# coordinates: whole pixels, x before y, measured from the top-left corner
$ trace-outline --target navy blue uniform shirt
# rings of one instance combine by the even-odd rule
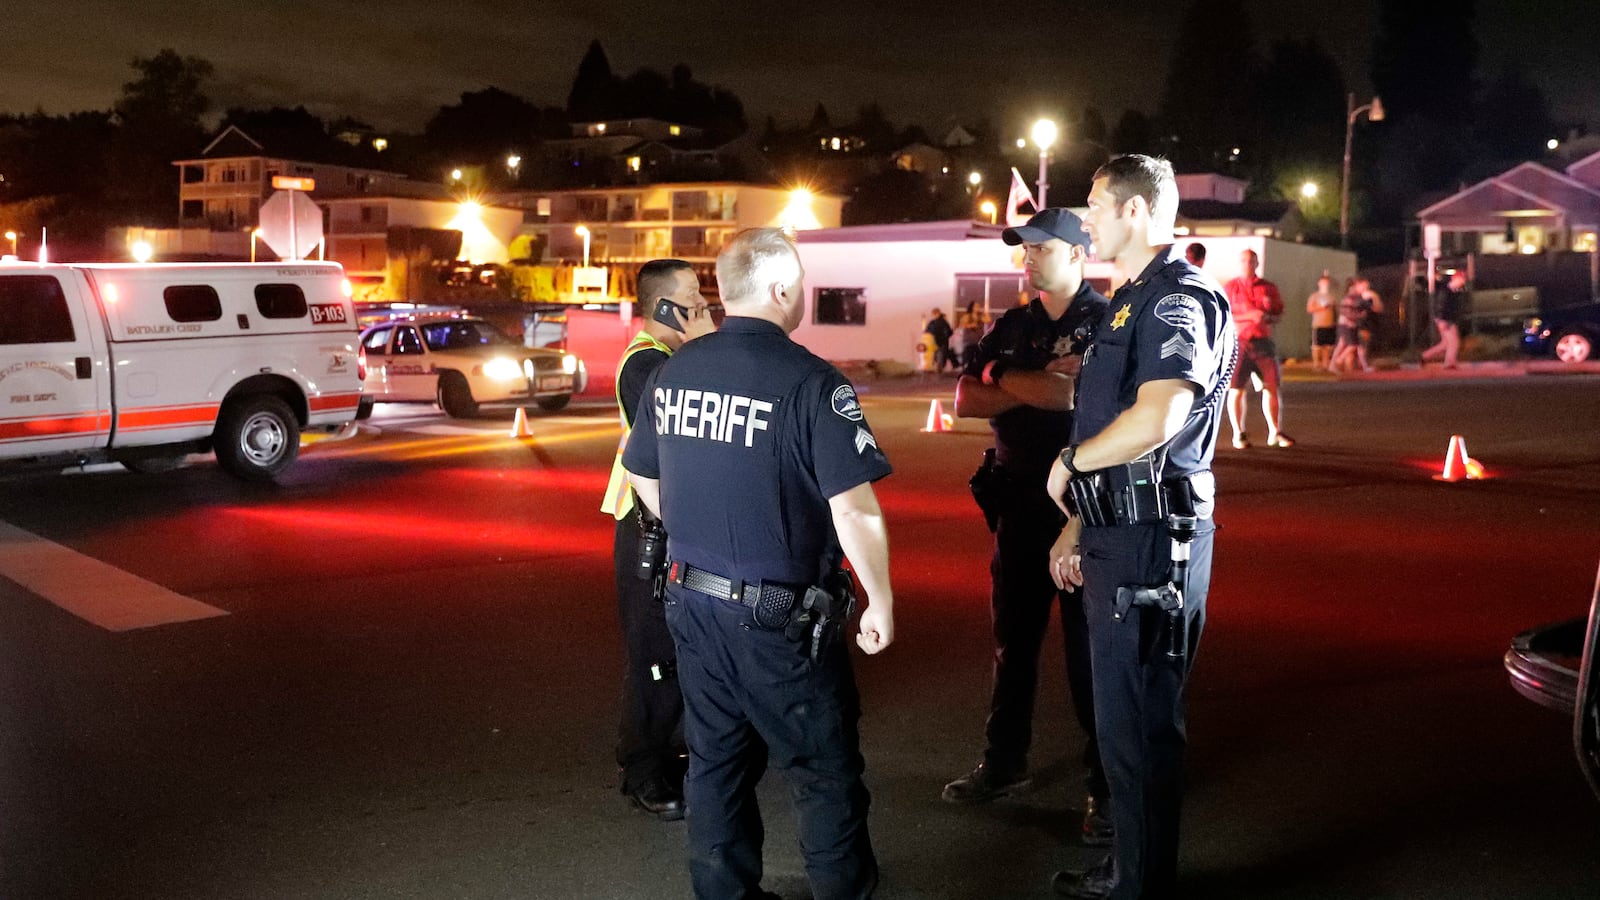
[[[654,373],[647,385],[622,461],[629,472],[660,480],[660,510],[669,538],[669,557],[718,574],[746,581],[776,581],[795,585],[815,583],[825,565],[838,563],[839,551],[827,499],[892,472],[865,418],[852,385],[838,370],[790,339],[778,325],[750,317],[728,317],[718,331],[687,343]]]
[[[976,354],[963,373],[980,379],[989,363],[999,359],[1006,368],[1019,371],[1040,371],[1055,358],[1083,353],[1094,327],[1106,309],[1108,300],[1084,282],[1061,316],[1053,321],[1037,296],[1027,306],[1010,309],[997,320],[992,330],[980,340]],[[1046,473],[1057,454],[1071,439],[1072,413],[1022,405],[989,419],[995,435],[996,458],[999,463],[1025,472]]]
[[[1222,388],[1237,345],[1229,304],[1221,286],[1181,257],[1168,261],[1169,247],[1163,247],[1142,273],[1113,293],[1105,316],[1088,349],[1079,379],[1073,442],[1078,444],[1104,430],[1116,417],[1134,404],[1139,387],[1147,382],[1179,378],[1198,387],[1190,417],[1169,444],[1163,477],[1206,474],[1195,480],[1197,499],[1202,502],[1202,515],[1208,514],[1212,495],[1209,472],[1220,427],[1215,394]]]

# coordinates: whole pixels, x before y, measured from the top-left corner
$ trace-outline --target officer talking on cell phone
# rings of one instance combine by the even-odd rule
[[[1163,159],[1131,154],[1112,160],[1095,173],[1084,222],[1100,259],[1112,260],[1129,280],[1111,296],[1107,318],[1094,335],[1080,372],[1072,440],[1051,467],[1048,492],[1071,516],[1051,551],[1050,573],[1059,585],[1082,584],[1090,638],[1099,745],[1111,793],[1114,834],[1111,857],[1087,870],[1057,873],[1051,885],[1059,895],[1080,898],[1166,898],[1176,895],[1183,752],[1185,747],[1184,689],[1204,625],[1212,557],[1215,484],[1210,468],[1219,430],[1220,407],[1238,351],[1228,301],[1219,284],[1172,251],[1178,196],[1172,166]]]
[[[663,615],[660,593],[665,580],[665,535],[657,518],[637,502],[622,466],[622,449],[636,417],[646,381],[684,342],[710,334],[713,326],[706,299],[702,296],[698,277],[690,264],[678,259],[655,259],[641,266],[637,278],[637,293],[644,318],[641,330],[630,340],[619,362],[614,388],[624,431],[601,510],[616,518],[613,553],[616,596],[626,658],[617,751],[622,793],[636,809],[667,821],[684,817],[681,721],[683,704],[676,677],[675,651]]]
[[[869,897],[877,885],[878,869],[867,830],[868,799],[858,733],[860,705],[848,652],[855,581],[840,565],[848,558],[864,594],[854,643],[870,655],[884,650],[895,637],[886,530],[872,484],[891,473],[851,384],[839,371],[789,338],[805,313],[803,269],[795,244],[779,229],[757,228],[737,233],[717,257],[718,281],[727,315],[718,333],[688,343],[651,376],[622,460],[641,502],[659,514],[669,535],[665,615],[676,645],[690,762],[685,785],[692,886],[702,900],[761,897],[763,831],[754,788],[760,776],[750,749],[764,741],[770,766],[787,776],[810,888],[818,900]]]
[[[1091,241],[1078,216],[1066,209],[1048,208],[1001,235],[1006,244],[1024,247],[1024,269],[1030,285],[1040,293],[1025,306],[1008,310],[980,342],[956,388],[956,414],[989,419],[995,441],[971,485],[994,535],[991,602],[994,649],[993,683],[984,754],[974,771],[945,785],[945,801],[976,804],[1030,789],[1028,764],[1040,653],[1053,608],[1059,602],[1071,703],[1086,740],[1083,752],[1088,792],[1081,839],[1094,846],[1110,843],[1109,797],[1096,744],[1088,635],[1079,590],[1054,584],[1048,570],[1050,547],[1064,519],[1045,489],[1050,466],[1060,448],[1070,442],[1076,377],[1086,346],[1108,303],[1084,278]]]

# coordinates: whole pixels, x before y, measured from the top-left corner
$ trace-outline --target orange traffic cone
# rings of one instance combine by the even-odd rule
[[[516,411],[513,426],[509,437],[516,439],[529,438],[533,437],[525,408],[519,407]]]
[[[1468,455],[1463,437],[1459,435],[1452,435],[1449,442],[1443,473],[1433,477],[1437,480],[1447,482],[1481,479],[1484,474],[1483,466]]]
[[[925,427],[921,430],[925,433],[938,433],[953,431],[953,417],[943,412],[941,400],[935,399],[931,402]]]

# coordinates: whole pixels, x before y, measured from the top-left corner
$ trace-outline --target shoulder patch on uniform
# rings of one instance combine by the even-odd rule
[[[857,422],[863,421],[864,416],[857,395],[851,385],[846,384],[838,387],[833,393],[831,399],[832,408],[835,413],[846,420]]]
[[[1163,297],[1154,305],[1154,315],[1163,322],[1177,328],[1195,328],[1202,322],[1201,310],[1199,301],[1190,295],[1182,293],[1173,293]]]
[[[864,453],[867,447],[872,447],[875,451],[877,448],[877,444],[873,436],[865,427],[857,426],[854,442],[858,455]]]
[[[1161,345],[1161,358],[1165,359],[1176,356],[1180,356],[1186,360],[1193,361],[1195,354],[1195,344],[1187,340],[1181,332],[1174,334]]]

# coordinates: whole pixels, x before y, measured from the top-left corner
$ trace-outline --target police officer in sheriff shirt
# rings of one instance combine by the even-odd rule
[[[1051,571],[1058,584],[1082,584],[1090,637],[1098,736],[1110,789],[1115,833],[1111,857],[1088,871],[1057,873],[1052,886],[1061,895],[1080,898],[1163,898],[1175,895],[1185,742],[1184,685],[1201,635],[1212,560],[1214,483],[1210,467],[1219,431],[1220,405],[1237,349],[1229,305],[1219,285],[1183,259],[1169,258],[1178,199],[1173,169],[1165,160],[1132,154],[1114,159],[1095,173],[1085,223],[1101,259],[1112,259],[1132,279],[1112,296],[1107,318],[1095,334],[1080,371],[1073,440],[1052,466],[1048,490],[1059,502],[1071,492],[1081,515],[1086,501],[1080,492],[1104,483],[1114,498],[1089,489],[1095,510],[1117,510],[1104,525],[1085,527],[1082,515],[1071,517],[1051,551]],[[1150,604],[1117,608],[1134,590],[1166,587],[1181,591],[1182,607],[1172,612]],[[1131,480],[1143,465],[1146,485],[1155,477],[1171,499],[1154,521]],[[1192,528],[1186,578],[1172,562],[1180,556],[1172,514],[1182,510]]]
[[[635,808],[669,822],[684,817],[680,767],[682,700],[675,673],[675,652],[652,581],[639,575],[642,517],[649,514],[637,505],[622,466],[620,446],[601,510],[616,517],[614,540],[614,581],[625,652],[624,685],[616,755],[622,778],[621,791]],[[684,342],[710,333],[714,326],[693,267],[681,259],[660,259],[647,262],[639,270],[636,289],[644,315],[642,329],[630,340],[617,367],[615,391],[625,437],[635,420],[646,381]],[[687,310],[687,315],[677,314],[682,331],[652,319],[655,302],[664,297]]]
[[[981,341],[956,390],[956,413],[961,416],[990,418],[995,448],[978,477],[980,501],[995,528],[991,602],[994,643],[993,689],[986,731],[987,747],[977,769],[947,785],[942,796],[950,802],[982,802],[1029,789],[1028,762],[1040,651],[1053,605],[1059,600],[1071,702],[1087,742],[1082,756],[1088,771],[1088,802],[1082,836],[1091,845],[1109,844],[1108,794],[1096,744],[1087,627],[1078,590],[1058,590],[1048,571],[1050,547],[1064,519],[1044,488],[1050,465],[1071,436],[1074,381],[1089,335],[1108,304],[1083,278],[1091,241],[1078,216],[1066,209],[1049,208],[1001,234],[1006,244],[1025,247],[1024,266],[1030,285],[1041,293],[1026,306],[1010,309]]]
[[[690,762],[685,783],[692,881],[697,898],[760,897],[762,827],[754,791],[760,772],[752,769],[750,747],[764,740],[770,765],[788,778],[810,887],[818,900],[870,897],[879,875],[866,824],[869,801],[857,727],[861,708],[844,641],[796,616],[813,597],[808,588],[830,581],[843,556],[850,560],[866,596],[855,643],[875,654],[893,641],[893,619],[886,531],[871,484],[891,471],[849,382],[836,369],[787,337],[804,315],[803,269],[796,248],[780,230],[762,227],[738,233],[719,254],[716,268],[727,316],[718,332],[687,344],[652,376],[622,460],[641,502],[660,513],[670,538],[666,618],[676,644]]]

